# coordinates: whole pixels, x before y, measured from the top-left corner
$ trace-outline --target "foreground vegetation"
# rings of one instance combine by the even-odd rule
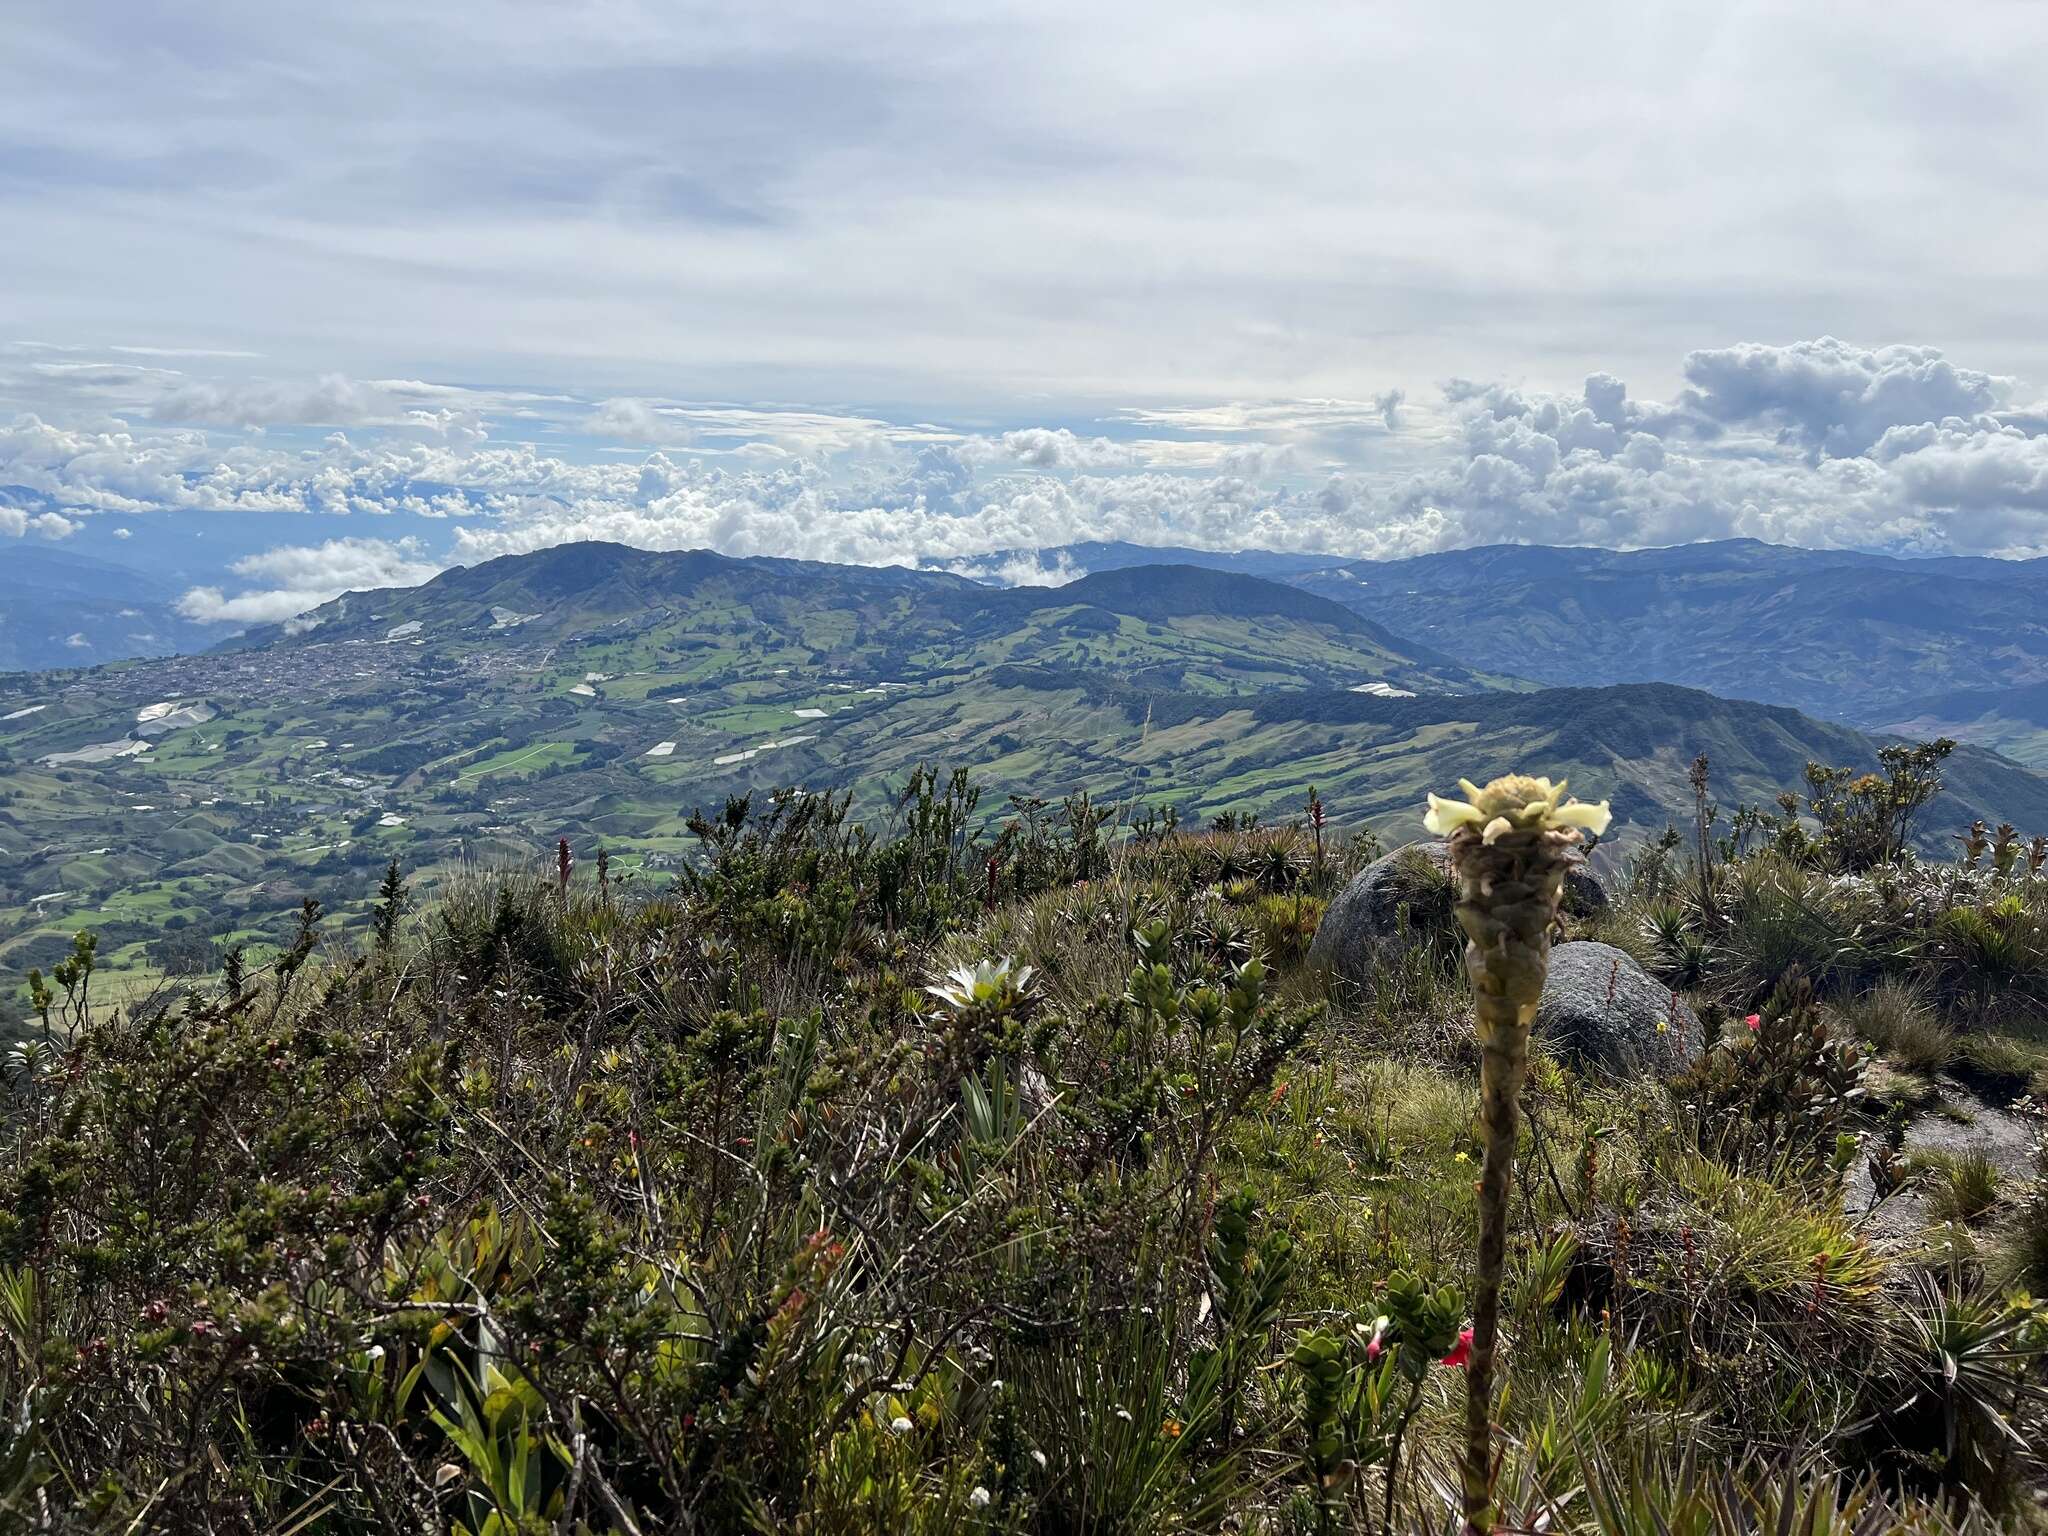
[[[394,871],[365,934],[329,941],[314,905],[272,965],[106,1015],[93,1007],[90,942],[30,994],[32,1022],[8,1062],[0,1210],[0,1527],[56,1531],[1455,1531],[1479,1157],[1475,1045],[1445,888],[1416,887],[1417,941],[1353,988],[1304,963],[1324,903],[1378,848],[1321,826],[1137,827],[1117,840],[1085,800],[989,816],[965,781],[917,777],[884,833],[851,826],[843,801],[793,792],[694,821],[701,856],[673,888],[646,894],[566,845],[545,870],[472,876],[415,911]],[[2048,1385],[2048,1168],[1944,1149],[1934,1135],[2048,1096],[2048,877],[2014,836],[1972,833],[1954,866],[1918,865],[1870,808],[1885,786],[1816,782],[1807,817],[1711,814],[1648,850],[1567,931],[1630,952],[1704,1019],[1714,1048],[1671,1083],[1585,1074],[1537,1048],[1524,1095],[1499,1363],[1497,1498],[1506,1527],[1599,1531],[2039,1529]]]

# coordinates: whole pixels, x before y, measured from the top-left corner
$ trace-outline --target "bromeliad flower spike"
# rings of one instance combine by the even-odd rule
[[[1563,879],[1585,832],[1604,833],[1611,820],[1608,806],[1566,799],[1566,781],[1510,774],[1480,787],[1461,779],[1462,800],[1429,795],[1425,827],[1446,837],[1460,889],[1456,914],[1468,940],[1465,957],[1474,990],[1476,1026],[1482,1048],[1481,1117],[1486,1135],[1480,1187],[1480,1230],[1469,1346],[1462,1338],[1456,1353],[1468,1372],[1464,1502],[1467,1532],[1491,1530],[1491,1400],[1511,1167],[1519,1121],[1519,1095],[1527,1064],[1528,1035],[1547,973],[1549,936],[1559,910]]]
[[[1591,804],[1563,798],[1568,781],[1508,774],[1480,788],[1467,779],[1458,781],[1465,798],[1457,801],[1429,794],[1425,828],[1445,837],[1465,827],[1480,827],[1482,840],[1489,845],[1516,831],[1558,831],[1582,829],[1603,834],[1612,819],[1607,801]]]

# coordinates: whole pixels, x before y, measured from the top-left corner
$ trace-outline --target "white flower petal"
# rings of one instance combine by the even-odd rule
[[[1611,822],[1611,814],[1608,801],[1591,804],[1577,801],[1557,807],[1551,814],[1549,820],[1556,826],[1583,828],[1597,834],[1604,834]]]
[[[1482,834],[1483,843],[1491,845],[1501,836],[1514,832],[1514,824],[1505,816],[1498,816],[1485,825]]]
[[[1459,827],[1478,823],[1484,820],[1483,813],[1467,802],[1444,799],[1431,792],[1428,796],[1428,810],[1424,819],[1426,830],[1441,836],[1448,836]]]

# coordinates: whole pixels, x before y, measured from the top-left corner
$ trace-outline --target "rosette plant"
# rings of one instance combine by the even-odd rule
[[[1511,1169],[1520,1117],[1519,1096],[1526,1071],[1530,1025],[1541,997],[1565,873],[1577,857],[1584,832],[1603,833],[1611,820],[1607,803],[1587,804],[1565,798],[1566,781],[1509,774],[1480,787],[1461,779],[1461,800],[1429,795],[1425,827],[1446,838],[1459,889],[1456,915],[1467,937],[1465,957],[1475,996],[1476,1028],[1482,1050],[1481,1113],[1485,1149],[1479,1191],[1479,1237],[1467,1385],[1464,1509],[1467,1532],[1484,1533],[1491,1530],[1491,1408]]]

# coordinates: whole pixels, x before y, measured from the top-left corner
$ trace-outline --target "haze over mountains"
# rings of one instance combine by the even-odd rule
[[[1424,642],[1451,649],[1474,664],[1511,669],[1546,683],[1668,680],[1735,696],[1762,699],[1873,727],[1901,718],[1903,705],[1956,692],[2021,687],[2048,679],[2048,560],[2004,561],[1979,558],[1904,559],[1853,552],[1810,551],[1739,540],[1631,552],[1500,546],[1381,563],[1359,562],[1298,576],[1300,583]]]
[[[1011,793],[1053,800],[1082,791],[1128,815],[1170,806],[1197,820],[1227,813],[1294,814],[1313,783],[1339,822],[1407,840],[1426,789],[1540,760],[1614,802],[1613,847],[1625,849],[1689,814],[1688,764],[1707,752],[1721,803],[1768,802],[1814,761],[1875,766],[1874,741],[1841,722],[1658,682],[1620,681],[1631,635],[1666,634],[1636,674],[1730,665],[1676,643],[1713,620],[1734,645],[1746,608],[1782,610],[1756,633],[1750,679],[1821,689],[1820,669],[1856,670],[1849,647],[1762,665],[1772,634],[1789,650],[1809,605],[1833,601],[1834,624],[1852,623],[1852,588],[1919,594],[1905,619],[1868,607],[1859,636],[1925,650],[1914,684],[2023,674],[2037,652],[2010,642],[1993,655],[1971,591],[1995,612],[2031,613],[2028,582],[1972,561],[1950,570],[1731,545],[1629,558],[1582,551],[1501,551],[1293,574],[1295,585],[1209,566],[1114,563],[1062,586],[991,587],[952,573],[649,551],[586,542],[451,570],[421,586],[353,594],[200,655],[0,677],[0,966],[43,962],[81,925],[101,930],[118,965],[174,933],[205,944],[269,941],[305,894],[348,909],[391,857],[430,876],[463,860],[530,860],[562,835],[655,878],[692,852],[691,811],[785,784],[845,788],[873,819],[918,766],[972,767],[995,808]],[[2048,780],[1990,751],[1963,747],[1922,830],[1930,849],[1976,817],[2048,828]],[[1858,678],[1857,709],[1883,714],[1895,684]],[[1954,692],[1955,709],[1997,707],[1998,689]],[[1809,596],[1771,599],[1773,579]]]
[[[127,658],[169,655],[203,650],[220,639],[220,628],[194,622],[177,611],[178,587],[141,571],[60,549],[21,542],[6,548],[5,566],[9,592],[0,602],[0,671],[90,665]]]

